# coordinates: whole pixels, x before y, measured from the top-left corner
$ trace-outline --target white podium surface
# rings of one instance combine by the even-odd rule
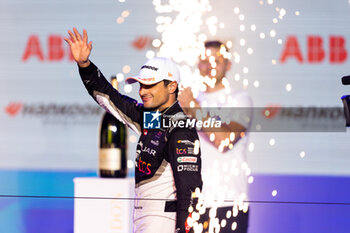
[[[130,199],[134,197],[134,178],[126,178],[122,179],[112,178],[85,177],[83,178],[74,178],[74,233],[129,233],[133,232],[132,228],[133,224],[133,216],[132,218],[134,202]],[[129,199],[122,199],[120,200],[116,198],[131,198]]]

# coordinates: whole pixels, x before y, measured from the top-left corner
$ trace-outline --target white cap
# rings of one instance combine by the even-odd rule
[[[180,73],[177,64],[168,58],[162,57],[154,57],[149,60],[142,66],[138,75],[126,78],[125,82],[129,84],[136,83],[134,82],[139,82],[146,85],[151,85],[159,82],[163,80],[177,81],[175,82],[179,83],[180,79]]]

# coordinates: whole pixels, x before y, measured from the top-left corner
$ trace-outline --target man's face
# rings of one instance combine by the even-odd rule
[[[221,81],[223,77],[225,77],[226,73],[230,68],[231,63],[226,59],[223,56],[220,52],[220,48],[208,47],[210,48],[206,48],[206,54],[204,57],[200,57],[199,60],[198,67],[201,75],[203,76],[207,76],[211,78],[215,78],[218,80],[216,81]]]
[[[167,87],[165,87],[164,82],[165,81],[162,81],[152,85],[145,85],[140,83],[140,85],[139,94],[143,102],[145,108],[148,109],[162,110],[171,105],[170,100],[170,94]]]

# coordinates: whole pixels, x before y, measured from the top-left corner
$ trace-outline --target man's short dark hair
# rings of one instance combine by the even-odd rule
[[[163,80],[164,86],[166,87],[173,81],[168,80]],[[175,91],[175,96],[177,100],[179,90],[177,85],[177,89]]]
[[[229,50],[226,45],[222,42],[218,40],[213,40],[211,41],[206,41],[204,45],[206,49],[207,48],[216,48],[220,49],[222,45],[223,47],[224,45],[226,52],[229,52]]]

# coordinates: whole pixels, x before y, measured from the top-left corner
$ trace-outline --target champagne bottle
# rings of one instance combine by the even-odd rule
[[[111,114],[105,111],[100,126],[99,161],[99,173],[100,177],[123,178],[127,176],[127,156],[126,152],[127,142],[126,144],[127,136],[127,130],[124,124],[122,123]],[[112,76],[111,81],[112,86],[117,90],[118,88],[118,82],[115,76]]]

